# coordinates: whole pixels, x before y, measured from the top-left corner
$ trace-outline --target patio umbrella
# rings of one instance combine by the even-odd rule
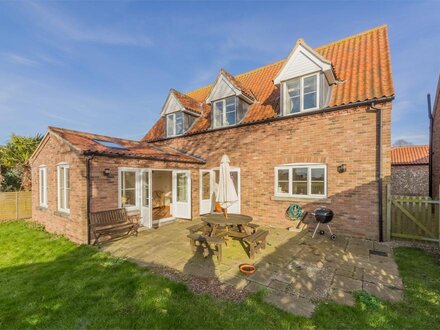
[[[221,160],[220,167],[220,171],[219,180],[216,197],[216,200],[220,205],[223,209],[225,217],[227,217],[227,209],[233,204],[238,201],[238,196],[234,186],[234,184],[230,174],[230,168],[229,163],[230,161],[227,155],[223,155]]]

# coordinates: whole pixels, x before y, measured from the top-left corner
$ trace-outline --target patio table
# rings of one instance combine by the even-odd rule
[[[252,222],[253,218],[249,216],[245,215],[237,214],[230,214],[226,217],[222,214],[208,214],[201,217],[202,221],[208,224],[212,228],[208,236],[213,237],[219,232],[221,227],[226,227],[227,232],[226,236],[241,238],[243,238],[249,235],[246,225]]]

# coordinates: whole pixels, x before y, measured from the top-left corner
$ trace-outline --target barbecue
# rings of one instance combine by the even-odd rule
[[[323,224],[327,225],[329,231],[331,236],[330,236],[332,240],[336,240],[336,236],[332,231],[329,224],[332,221],[334,214],[332,210],[327,208],[322,207],[316,208],[312,214],[315,218],[315,219],[318,223],[313,234],[312,238],[314,238],[321,224]],[[319,231],[320,235],[325,235],[325,230],[321,230]]]

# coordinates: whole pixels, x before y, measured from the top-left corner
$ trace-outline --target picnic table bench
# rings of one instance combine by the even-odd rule
[[[266,246],[266,239],[268,235],[268,231],[266,230],[259,230],[254,233],[244,238],[243,237],[243,241],[249,244],[250,248],[250,259],[254,259],[256,253],[260,251],[260,249],[264,249]]]
[[[133,234],[137,236],[139,225],[139,215],[128,215],[125,208],[118,208],[109,210],[94,212],[90,212],[90,221],[91,229],[95,239],[94,245],[96,245],[100,237],[108,235],[112,236],[115,234],[124,234],[126,235]]]

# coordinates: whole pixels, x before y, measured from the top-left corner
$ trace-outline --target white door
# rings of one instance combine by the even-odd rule
[[[200,170],[200,215],[211,213],[212,210],[213,198],[215,198],[214,193],[214,185],[213,170]]]
[[[227,209],[228,213],[240,214],[241,212],[241,188],[240,169],[236,167],[231,167],[230,170],[230,174],[236,190],[238,197],[238,201],[234,203]],[[216,184],[218,184],[219,178],[219,170],[215,168],[214,173],[215,179],[214,179]]]
[[[177,218],[191,219],[191,177],[190,179],[191,172],[186,170],[174,170],[173,173],[173,216]]]
[[[147,169],[142,169],[140,173],[140,187],[141,191],[140,195],[141,199],[141,221],[142,225],[148,228],[152,228],[152,215],[151,194],[152,196],[151,189],[151,170]]]

